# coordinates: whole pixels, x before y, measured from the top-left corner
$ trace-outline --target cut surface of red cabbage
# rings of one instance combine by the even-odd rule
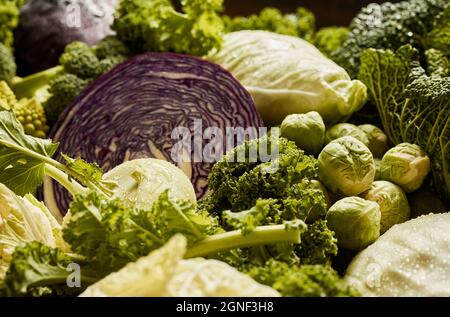
[[[247,90],[228,72],[217,65],[195,57],[170,53],[147,53],[132,58],[116,67],[93,82],[61,115],[58,122],[52,129],[51,136],[55,142],[60,142],[59,152],[72,157],[81,157],[89,162],[95,162],[101,166],[105,172],[128,160],[150,157],[172,161],[171,150],[181,138],[172,138],[172,132],[179,127],[188,128],[194,140],[194,122],[201,123],[201,133],[210,127],[218,127],[226,136],[227,128],[260,128],[263,123]],[[191,163],[177,164],[190,178],[195,188],[197,197],[201,197],[207,192],[207,177],[213,162],[196,162],[191,151]],[[44,199],[52,208],[56,207],[64,214],[68,207],[71,196],[56,182],[46,181],[44,185]],[[222,141],[224,152],[226,149],[226,137]],[[206,139],[201,141],[202,147],[210,141]]]

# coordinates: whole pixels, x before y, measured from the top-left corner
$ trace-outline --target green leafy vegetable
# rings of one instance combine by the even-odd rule
[[[450,77],[450,60],[441,51],[434,49],[430,49],[425,52],[425,56],[427,65],[427,72],[431,75],[442,77]]]
[[[59,249],[50,247],[35,241],[15,249],[10,266],[4,280],[0,283],[0,296],[27,296],[64,295],[76,295],[89,285],[101,278],[97,271],[90,268],[82,267],[80,277],[80,287],[76,287],[70,288],[67,282],[71,275],[72,271],[67,269],[74,264],[82,264],[83,260],[78,257],[70,256]]]
[[[330,265],[332,258],[336,256],[338,252],[337,241],[335,233],[328,228],[325,220],[319,220],[308,226],[307,230],[302,235],[302,239],[301,244],[297,245],[295,250],[301,264],[307,264],[314,265],[319,264],[326,265]]]
[[[297,217],[293,215],[290,217],[305,220],[314,205],[320,208],[325,201],[324,195],[310,184],[301,184],[303,179],[313,179],[317,177],[316,170],[316,160],[311,156],[307,156],[290,141],[284,138],[270,137],[265,136],[259,139],[248,141],[227,153],[219,162],[214,165],[210,173],[208,182],[211,193],[201,205],[207,206],[208,211],[214,214],[219,214],[224,210],[238,211],[253,207],[259,198],[265,199],[270,198],[278,199],[282,210],[288,210],[288,204],[292,204],[293,200],[297,200],[297,213],[302,215]],[[277,156],[274,152],[272,160],[263,159],[260,153],[265,153],[263,149],[270,149],[277,148]],[[300,199],[302,197],[316,194],[317,198],[310,203]],[[258,155],[254,160],[249,160],[251,152]],[[245,158],[245,162],[239,162],[240,157]]]
[[[13,32],[19,23],[19,19],[20,9],[26,0],[0,0],[0,43],[2,43],[10,50],[12,50],[14,38]]]
[[[114,271],[131,261],[135,261],[139,258],[160,247],[177,233],[182,233],[188,240],[189,249],[187,253],[188,257],[203,256],[234,248],[245,247],[283,242],[300,242],[300,234],[305,229],[303,223],[288,227],[284,225],[255,227],[244,235],[240,231],[225,232],[219,227],[216,219],[201,210],[196,210],[193,204],[188,201],[175,201],[170,198],[166,190],[153,205],[150,210],[140,210],[126,207],[120,200],[105,199],[92,191],[86,196],[77,196],[71,205],[69,218],[63,229],[63,237],[71,246],[72,250],[92,260],[108,271]]]
[[[450,5],[447,5],[443,11],[435,18],[432,30],[426,35],[425,42],[425,46],[429,48],[434,48],[442,51],[445,55],[450,56]]]
[[[26,135],[22,127],[12,112],[5,110],[0,110],[0,169],[4,171],[0,174],[0,182],[4,184],[19,195],[24,195],[30,193],[34,193],[37,187],[42,184],[43,179],[45,175],[52,177],[64,186],[74,195],[85,193],[88,189],[92,189],[103,195],[108,196],[111,194],[110,186],[109,182],[101,180],[99,176],[100,171],[98,166],[89,164],[78,159],[65,165],[51,158],[59,146],[48,139],[46,140]],[[83,187],[74,180],[77,180],[89,188]]]
[[[222,0],[182,0],[181,4],[183,13],[176,11],[170,0],[129,0],[121,1],[117,10],[113,28],[116,32],[119,39],[123,41],[133,50],[137,52],[150,51],[170,51],[195,55],[203,55],[214,49],[219,49],[222,40],[223,22],[217,12],[222,9]]]
[[[384,129],[390,140],[395,144],[406,142],[419,145],[425,151],[432,161],[432,169],[435,189],[448,202],[450,198],[450,117],[450,77],[428,76],[420,64],[418,51],[407,44],[396,51],[370,49],[365,51],[361,58],[361,66],[359,77],[367,86],[373,101],[376,105],[382,121]]]
[[[259,266],[249,269],[247,273],[257,281],[263,284],[271,286],[280,292],[282,296],[291,297],[323,297],[328,296],[332,297],[355,296],[359,295],[357,291],[347,286],[335,271],[331,267],[324,265],[315,265],[291,266],[285,263],[274,260],[270,260],[263,266]]]
[[[0,111],[0,169],[2,172],[0,175],[0,182],[13,190],[17,195],[24,195],[28,193],[33,193],[38,186],[41,185],[45,172],[45,165],[41,157],[50,158],[56,151],[57,145],[48,140],[44,140],[26,135],[23,128],[14,116],[12,111]]]
[[[297,8],[296,12],[291,14],[284,14],[278,9],[270,7],[266,7],[258,15],[256,14],[245,17],[237,17],[231,18],[225,15],[224,19],[226,32],[233,32],[243,30],[263,30],[288,35],[300,37],[311,41],[315,28],[315,18],[312,12],[302,7]]]
[[[7,187],[0,183],[0,278],[2,278],[8,268],[13,253],[15,248],[28,242],[39,241],[51,247],[63,246],[60,239],[61,229],[56,220],[46,208],[42,205],[37,205],[34,197],[30,195],[23,197],[17,196]]]
[[[233,212],[229,210],[223,212],[224,221],[233,228],[242,230],[243,234],[245,234],[253,231],[257,225],[263,222],[263,221],[268,215],[272,206],[270,205],[274,202],[271,200],[258,200],[255,206],[247,210],[242,211],[238,212]]]
[[[353,20],[350,26],[350,32],[347,39],[340,48],[332,54],[332,58],[348,71],[352,78],[357,77],[360,64],[360,58],[365,49],[371,48],[378,49],[390,49],[394,50],[405,44],[410,44],[415,47],[424,49],[424,39],[428,36],[430,44],[434,44],[433,36],[428,34],[428,32],[439,33],[438,29],[433,29],[435,24],[434,20],[444,9],[448,4],[448,0],[409,0],[395,3],[370,4],[362,10]],[[445,24],[445,15],[442,21]]]
[[[328,57],[331,57],[333,52],[340,48],[347,38],[349,33],[349,29],[345,27],[330,26],[332,27],[326,27],[322,28],[315,33],[312,42],[320,51]]]

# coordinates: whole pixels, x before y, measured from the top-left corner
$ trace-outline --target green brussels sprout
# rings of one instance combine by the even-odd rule
[[[286,117],[281,124],[281,136],[295,142],[298,147],[305,151],[306,154],[317,155],[323,147],[325,138],[325,125],[322,118],[318,112],[313,111],[303,114],[293,114],[286,116]]]
[[[436,214],[441,213],[450,212],[450,211],[439,198],[436,194],[429,189],[425,188],[421,188],[413,193],[409,195],[408,200],[409,198],[409,203],[411,211],[411,218],[414,218],[432,213]]]
[[[372,153],[375,158],[381,158],[388,149],[389,148],[387,135],[379,128],[373,125],[369,124],[358,125],[358,128],[365,133],[368,140],[368,147]]]
[[[393,225],[402,223],[410,219],[410,207],[406,195],[400,187],[388,181],[374,181],[370,189],[362,194],[361,197],[367,200],[374,201],[380,206],[381,216],[380,233],[382,234],[392,227]]]
[[[372,154],[368,148],[363,143],[351,136],[347,136],[335,140],[326,145],[318,157],[318,172],[319,178],[325,186],[335,194],[342,194],[346,196],[355,196],[369,189],[375,177],[375,166]]]
[[[336,202],[328,211],[326,217],[328,227],[335,232],[338,244],[342,248],[354,251],[359,251],[365,248],[372,243],[377,240],[380,235],[380,227],[381,213],[379,205],[373,201],[369,201],[359,197],[346,197]]]
[[[367,146],[369,144],[369,140],[365,133],[356,126],[356,125],[348,123],[340,123],[333,126],[326,131],[325,142],[328,143],[332,141],[341,137],[347,136],[351,136],[355,138],[363,143]]]
[[[377,180],[381,180],[381,159],[377,158],[374,158],[375,170],[375,178],[373,179]]]
[[[407,193],[417,190],[422,184],[425,178],[430,171],[430,160],[426,154],[418,145],[407,143],[401,143],[387,151],[383,157],[381,162],[380,171],[381,179],[383,180],[390,181],[400,186]]]

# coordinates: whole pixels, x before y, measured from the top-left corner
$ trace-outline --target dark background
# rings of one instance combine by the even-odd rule
[[[265,7],[269,6],[276,7],[286,13],[293,12],[298,6],[302,6],[312,11],[316,17],[316,25],[319,27],[337,25],[347,26],[360,9],[370,3],[381,3],[387,1],[367,0],[225,0],[226,13],[234,16],[237,15],[244,15],[244,16],[257,13]],[[389,2],[399,2],[399,0],[392,0]]]

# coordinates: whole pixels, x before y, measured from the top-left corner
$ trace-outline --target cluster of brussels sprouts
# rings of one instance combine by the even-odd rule
[[[293,141],[308,154],[317,157],[319,179],[326,187],[334,204],[329,208],[326,217],[329,228],[335,231],[339,246],[345,249],[356,251],[360,251],[372,243],[392,226],[409,220],[412,215],[406,194],[419,189],[430,171],[430,160],[422,149],[416,144],[403,143],[389,149],[388,137],[380,128],[370,124],[366,124],[358,126],[348,123],[339,123],[327,129],[320,115],[316,112],[310,112],[305,114],[295,114],[287,116],[281,125],[281,135]]]

